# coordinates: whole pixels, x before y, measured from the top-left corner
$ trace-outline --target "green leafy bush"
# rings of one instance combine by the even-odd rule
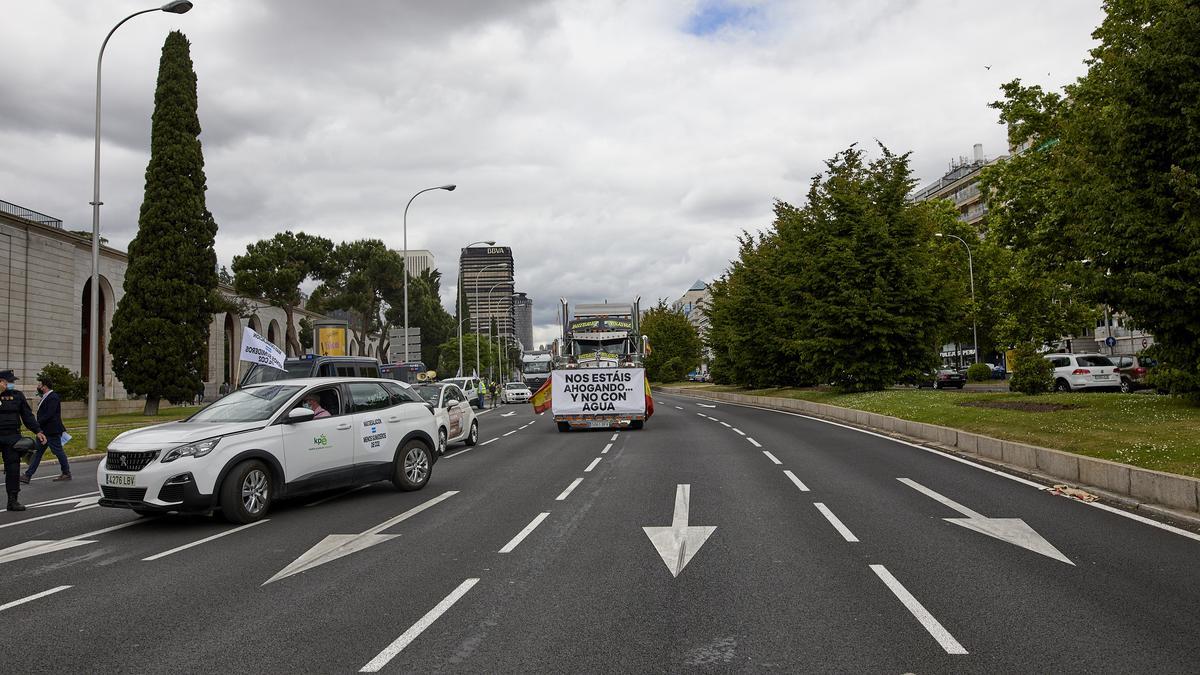
[[[1012,391],[1033,395],[1044,393],[1053,389],[1053,367],[1049,360],[1042,357],[1032,343],[1027,343],[1019,346],[1015,351],[1012,366],[1013,373],[1010,382],[1010,387]]]
[[[970,382],[979,382],[989,380],[992,375],[992,370],[987,364],[981,363],[977,363],[970,365],[967,371],[967,377]]]
[[[87,378],[79,376],[78,372],[72,372],[66,367],[49,361],[37,375],[38,379],[45,378],[49,379],[53,390],[59,393],[62,400],[67,401],[85,401],[87,393]]]

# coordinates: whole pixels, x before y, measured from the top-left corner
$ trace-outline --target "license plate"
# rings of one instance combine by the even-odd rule
[[[611,423],[607,421],[591,421],[588,426],[591,428],[607,428],[611,426]]]
[[[1096,380],[1107,380],[1111,378],[1111,376],[1106,374],[1102,375],[1096,375],[1094,376]]]
[[[106,485],[114,486],[131,487],[135,485],[135,476],[131,475],[110,474],[106,474],[105,481]]]

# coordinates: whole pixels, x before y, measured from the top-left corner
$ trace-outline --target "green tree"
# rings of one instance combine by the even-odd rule
[[[498,367],[499,352],[495,340],[489,340],[486,334],[463,333],[463,376],[469,375],[476,370],[476,346],[478,342],[480,361],[480,375],[485,375],[490,369]],[[458,372],[458,337],[454,335],[440,345],[438,351],[440,359],[434,367],[434,362],[425,362],[437,370],[441,377],[451,377]]]
[[[336,246],[322,275],[323,281],[309,299],[317,312],[340,308],[350,313],[353,318],[351,328],[361,346],[366,344],[366,336],[375,331],[386,339],[387,326],[382,318],[386,298],[395,296],[400,292],[403,270],[403,259],[399,253],[390,249],[381,240],[369,239],[341,243]]]
[[[1107,0],[1105,19],[1093,35],[1099,44],[1091,50],[1087,73],[1060,95],[1014,81],[1004,87],[1005,99],[994,104],[1009,127],[1010,144],[1031,148],[1017,157],[996,185],[1007,234],[1036,254],[1045,266],[1073,272],[1078,295],[1125,312],[1156,336],[1157,385],[1200,401],[1200,281],[1200,86],[1200,6],[1189,0]]]
[[[652,382],[670,382],[682,380],[686,374],[698,366],[702,357],[702,344],[695,329],[681,311],[674,310],[661,299],[658,304],[645,312],[641,320],[641,331],[648,339],[652,351],[645,361],[647,376]]]
[[[234,275],[233,285],[239,294],[268,302],[283,309],[286,316],[285,340],[292,355],[302,355],[303,349],[295,329],[294,312],[301,301],[300,285],[306,280],[320,276],[333,251],[333,243],[322,237],[286,231],[249,245],[244,255],[234,257],[232,265]]]
[[[190,401],[203,385],[208,337],[218,279],[214,246],[217,225],[205,203],[206,183],[197,109],[196,77],[191,60],[189,41],[177,30],[167,37],[162,50],[152,121],[150,159],[147,166],[144,199],[140,209],[138,233],[128,247],[129,262],[124,281],[125,292],[113,316],[110,347],[114,372],[129,393],[146,396],[145,414],[156,414],[162,397],[174,403]]]
[[[302,316],[299,321],[299,340],[302,350],[300,353],[305,353],[313,349],[314,331],[314,323],[306,316]]]
[[[435,269],[425,271],[409,280],[409,326],[421,329],[421,353],[419,357],[429,368],[436,368],[440,361],[440,351],[448,338],[457,335],[454,317],[448,314],[441,303],[440,294],[441,272]],[[384,314],[389,325],[403,326],[403,292],[401,288],[399,293],[391,293],[385,299],[389,306]],[[457,361],[457,350],[453,356]]]

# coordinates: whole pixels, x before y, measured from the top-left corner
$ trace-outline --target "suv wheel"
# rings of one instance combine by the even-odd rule
[[[226,477],[221,487],[219,500],[223,517],[231,523],[244,524],[260,520],[268,511],[272,502],[272,488],[270,471],[261,461],[251,460],[237,465]]]
[[[465,440],[465,444],[468,446],[474,446],[478,443],[479,437],[478,421],[473,420],[468,434]]]
[[[1129,378],[1122,377],[1120,385],[1120,393],[1132,393],[1134,390],[1132,382]]]
[[[1055,384],[1055,391],[1062,392],[1071,392],[1071,387],[1069,382],[1064,379],[1058,379]]]
[[[445,428],[439,428],[438,437],[438,443],[437,454],[440,456],[446,452],[448,445],[448,436]]]
[[[402,491],[412,491],[421,489],[426,485],[429,479],[432,465],[432,459],[429,448],[422,441],[414,439],[404,444],[397,454],[394,463],[392,481],[396,488]]]

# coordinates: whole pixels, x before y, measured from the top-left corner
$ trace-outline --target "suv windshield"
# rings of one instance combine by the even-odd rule
[[[309,360],[285,361],[285,370],[260,365],[256,365],[243,377],[242,386],[282,380],[308,377],[312,375],[313,361]]]
[[[417,385],[412,387],[424,400],[436,406],[441,392],[442,387],[434,385]]]
[[[250,422],[267,420],[273,415],[295,394],[302,388],[298,386],[273,385],[275,386],[258,386],[240,389],[211,404],[186,420],[188,422],[218,423],[223,422]]]

